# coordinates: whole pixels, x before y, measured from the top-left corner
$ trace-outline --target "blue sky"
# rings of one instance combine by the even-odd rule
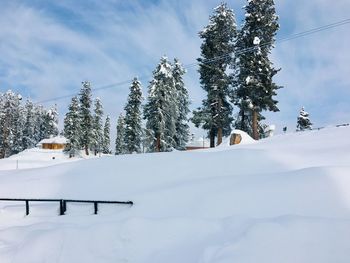
[[[95,88],[131,79],[135,76],[142,77],[143,91],[146,96],[151,73],[162,55],[166,54],[171,59],[177,57],[186,65],[194,62],[199,55],[201,42],[197,34],[207,23],[212,10],[221,1],[179,0],[138,1],[114,0],[68,0],[54,1],[34,0],[30,1],[2,0],[0,12],[0,91],[11,89],[19,92],[26,97],[31,97],[34,101],[38,101],[78,92],[82,80],[90,80]],[[271,57],[276,66],[283,68],[274,81],[285,87],[280,90],[278,96],[280,113],[266,113],[267,118],[266,123],[276,125],[279,132],[283,126],[288,126],[289,130],[294,130],[299,109],[303,105],[310,114],[315,127],[350,122],[350,53],[348,48],[350,40],[350,24],[287,42],[277,43]],[[280,1],[276,0],[276,6],[281,26],[277,39],[350,17],[350,0],[331,1],[327,0],[290,0]],[[102,99],[106,113],[116,118],[124,106],[130,85],[125,84],[93,93]],[[199,106],[204,94],[199,85],[199,78],[196,67],[190,67],[186,76],[186,83],[192,99],[192,108]],[[242,24],[244,0],[228,1],[229,6],[234,10],[238,24]],[[66,111],[69,99],[51,101],[45,105],[57,104],[62,118]]]

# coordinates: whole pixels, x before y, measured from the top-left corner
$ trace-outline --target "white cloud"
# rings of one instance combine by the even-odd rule
[[[185,64],[192,63],[199,55],[200,40],[197,34],[207,22],[212,9],[219,1],[141,1],[97,1],[58,1],[54,3],[43,1],[34,1],[35,4],[14,1],[4,5],[0,12],[0,72],[0,90],[6,89],[11,86],[21,90],[25,96],[29,94],[35,99],[40,100],[72,93],[78,91],[82,80],[89,79],[97,87],[130,79],[136,75],[145,76],[142,80],[145,95],[150,74],[161,56],[166,53],[170,58],[177,57]],[[317,123],[336,122],[337,116],[341,122],[349,116],[343,111],[350,111],[350,104],[346,103],[349,83],[348,78],[350,57],[347,46],[350,41],[348,26],[309,36],[305,38],[279,44],[273,53],[273,61],[282,69],[275,81],[286,87],[279,92],[281,113],[267,114],[269,123],[274,123],[281,127],[285,125],[293,126],[300,106],[304,104]],[[350,10],[348,0],[339,0],[331,3],[327,0],[301,1],[276,1],[281,23],[280,37],[346,18]],[[95,93],[103,100],[107,112],[115,118],[123,108],[128,91],[128,84]],[[204,94],[200,87],[196,68],[190,68],[186,77],[186,82],[195,106],[199,105]],[[238,24],[243,16],[241,8],[246,1],[231,1],[230,4],[238,14]],[[58,101],[61,113],[65,111],[68,100]],[[343,95],[339,97],[333,95],[336,91]],[[330,109],[330,104],[335,104],[334,109]]]

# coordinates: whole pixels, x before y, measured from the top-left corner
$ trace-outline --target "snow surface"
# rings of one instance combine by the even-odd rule
[[[136,204],[132,207],[119,205],[101,207],[101,215],[92,215],[92,207],[85,205],[69,206],[65,216],[57,216],[57,206],[48,204],[32,205],[30,216],[24,217],[24,204],[0,203],[0,263],[68,262],[101,263],[131,262],[174,263],[226,263],[230,262],[251,263],[290,263],[331,262],[348,263],[350,256],[350,126],[276,136],[254,143],[198,151],[116,156],[59,164],[54,166],[31,169],[0,171],[0,195],[4,197],[69,198],[119,200],[132,200]]]

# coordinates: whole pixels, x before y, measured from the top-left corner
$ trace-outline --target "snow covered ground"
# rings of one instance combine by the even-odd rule
[[[101,263],[131,262],[174,263],[226,263],[230,262],[251,263],[296,263],[325,262],[349,263],[350,254],[350,126],[276,136],[256,143],[199,151],[105,157],[38,168],[0,171],[0,197],[61,198],[123,200],[132,200],[136,204],[132,207],[119,205],[101,207],[101,215],[92,215],[92,207],[88,205],[69,206],[66,216],[57,216],[57,205],[39,204],[31,206],[31,215],[24,217],[24,204],[0,203],[0,263],[68,262]]]
[[[28,169],[42,167],[46,167],[63,163],[71,162],[88,159],[100,157],[92,155],[86,156],[83,152],[78,157],[70,159],[68,155],[64,154],[62,150],[52,150],[37,148],[32,148],[19,153],[20,154],[13,155],[8,158],[0,159],[0,170]]]

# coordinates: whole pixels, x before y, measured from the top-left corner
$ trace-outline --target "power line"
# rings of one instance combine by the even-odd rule
[[[327,30],[342,26],[350,23],[350,18],[343,20],[305,31],[272,41],[257,45],[247,48],[236,50],[234,54],[241,54],[253,51],[260,48],[276,43],[285,42],[304,37],[321,32]],[[231,57],[232,53],[228,53],[220,56],[198,62],[194,62],[183,66],[186,69],[196,66],[199,64],[208,64],[227,58]],[[132,79],[127,80],[102,86],[97,88],[93,88],[92,91],[96,91],[108,89],[127,84],[131,83]],[[35,104],[40,104],[63,99],[71,97],[77,95],[77,93],[74,93],[65,95],[36,102]],[[139,79],[145,79],[150,77],[153,75],[147,75],[137,78]]]

